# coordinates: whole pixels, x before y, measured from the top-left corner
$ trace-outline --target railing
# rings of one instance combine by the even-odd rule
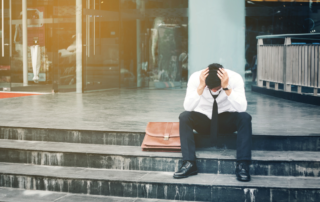
[[[302,87],[309,87],[314,89],[313,93],[316,97],[318,90],[320,87],[320,45],[316,44],[309,44],[297,45],[291,44],[291,39],[296,39],[306,41],[320,41],[319,37],[320,34],[293,34],[289,35],[274,35],[258,36],[257,59],[258,57],[257,66],[257,84],[262,88],[264,80],[266,83],[266,88],[270,88],[270,82],[275,83],[275,90],[279,90],[279,84],[284,84],[284,91],[291,92],[291,86],[294,85],[298,88],[297,92],[302,94]],[[262,40],[268,38],[284,38],[285,40],[284,45],[264,45]]]

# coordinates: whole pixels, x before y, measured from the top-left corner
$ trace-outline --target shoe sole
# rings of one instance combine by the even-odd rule
[[[246,179],[238,178],[237,179],[239,181],[244,182],[248,182],[252,179],[250,178]]]
[[[195,171],[186,176],[173,176],[173,178],[178,179],[186,178],[193,175],[197,175],[198,173],[199,172]]]

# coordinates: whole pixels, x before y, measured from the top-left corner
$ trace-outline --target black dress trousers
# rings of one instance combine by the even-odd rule
[[[218,125],[219,133],[232,133],[237,131],[237,161],[248,160],[246,161],[251,161],[251,146],[252,130],[252,126],[251,122],[252,118],[248,113],[244,112],[225,112],[218,115]],[[199,133],[204,134],[210,134],[211,120],[205,115],[201,113],[192,111],[185,111],[179,115],[180,124],[179,128],[180,132],[181,150],[182,150],[183,160],[194,161],[196,160],[195,151],[195,140],[193,130],[195,130]]]

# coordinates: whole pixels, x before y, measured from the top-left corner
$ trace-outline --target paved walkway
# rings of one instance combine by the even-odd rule
[[[179,114],[184,110],[182,105],[185,95],[185,90],[139,90],[121,89],[81,94],[69,93],[51,94],[5,99],[0,99],[0,126],[8,126],[42,128],[76,129],[91,130],[143,132],[148,122],[153,121],[178,121]],[[253,116],[253,133],[256,135],[284,135],[297,136],[320,135],[320,107],[276,98],[248,91],[246,94],[248,102],[248,108],[247,112]]]

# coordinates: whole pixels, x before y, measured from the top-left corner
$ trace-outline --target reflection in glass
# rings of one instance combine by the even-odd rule
[[[121,0],[121,27],[122,31],[121,58],[121,85],[125,87],[133,87],[164,88],[181,87],[183,82],[187,82],[188,72],[188,18],[187,14],[188,4],[188,0],[181,0],[173,1],[165,0],[161,1],[141,0],[132,1],[130,0]]]
[[[11,73],[11,63],[10,59],[11,51],[10,36],[11,32],[10,27],[11,18],[10,7],[10,3],[12,2],[6,1],[2,1],[0,4],[0,10],[1,14],[0,21],[0,90],[6,90],[10,89]]]
[[[76,1],[55,0],[53,10],[53,17],[57,23],[54,23],[52,38],[59,43],[52,43],[53,58],[55,58],[54,63],[54,81],[53,88],[57,91],[75,91],[76,85],[76,26],[75,5]]]
[[[283,34],[311,33],[320,32],[320,13],[319,15],[320,2],[304,1],[280,1],[276,2],[268,1],[254,1],[246,1],[246,47],[245,51],[246,65],[245,70],[251,70],[253,74],[256,71],[255,60],[257,53],[257,41],[256,36],[262,35]],[[263,44],[284,44],[284,39],[265,39]],[[299,42],[298,40],[293,42]]]
[[[85,40],[86,50],[83,50],[85,54],[84,56],[86,61],[83,67],[85,72],[84,83],[85,90],[93,90],[113,88],[119,88],[119,76],[120,72],[119,65],[119,1],[117,0],[106,1],[90,0],[86,0],[83,22],[84,22],[83,26],[85,30],[83,33]]]

